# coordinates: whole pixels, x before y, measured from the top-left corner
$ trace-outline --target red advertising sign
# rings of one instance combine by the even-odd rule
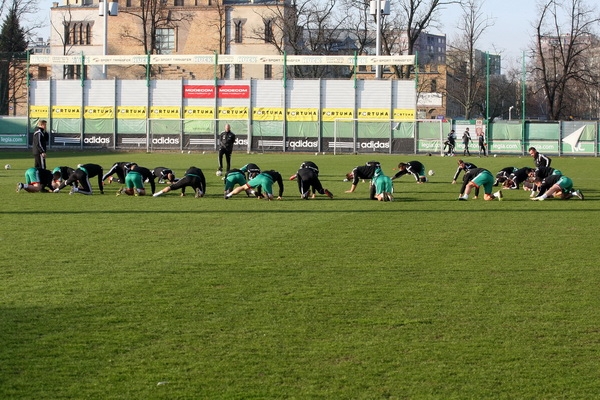
[[[206,85],[184,85],[184,98],[215,98],[215,93],[214,86]]]
[[[249,98],[250,89],[248,85],[228,85],[224,86],[218,86],[218,98]]]
[[[215,98],[215,87],[211,85],[184,85],[184,90],[183,94],[184,98]],[[218,98],[249,98],[250,90],[248,85],[225,85],[223,86],[218,86]]]

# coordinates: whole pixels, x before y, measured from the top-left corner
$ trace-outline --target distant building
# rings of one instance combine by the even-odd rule
[[[33,55],[49,55],[51,52],[49,41],[45,41],[43,38],[39,37],[29,44],[28,52]],[[29,71],[31,79],[35,79],[44,80],[48,79],[50,71],[50,67],[46,65],[31,65]]]
[[[146,32],[155,30],[154,38],[149,34],[145,37],[142,28],[143,15],[147,15],[141,7],[151,3],[129,0],[118,0],[118,16],[107,16],[106,42],[106,55],[117,55],[171,54],[175,55],[194,54],[231,54],[272,55],[279,54],[270,41],[282,37],[275,18],[286,18],[290,8],[290,0],[155,0],[160,9],[155,18],[146,19]],[[51,23],[50,54],[55,55],[86,55],[95,56],[104,54],[104,17],[99,15],[100,3],[96,0],[64,0],[63,4],[53,3],[51,10]],[[214,65],[165,65],[153,67],[153,75],[162,79],[214,79]],[[218,70],[219,78],[247,79],[252,78],[263,79],[282,75],[281,66],[259,65],[222,65]],[[52,69],[52,76],[57,79],[79,79],[84,72],[87,79],[98,79],[103,77],[102,66],[86,66],[85,72],[80,65],[66,65]],[[146,78],[145,65],[133,66],[108,65],[107,76],[133,79]]]
[[[422,32],[419,36],[414,46],[414,52],[417,56],[417,61],[419,65],[446,65],[446,35],[437,35],[426,32]],[[407,43],[407,37],[404,35],[402,39]]]
[[[489,54],[489,76],[498,76],[502,74],[501,65],[501,56],[496,54],[491,54],[484,52],[480,50],[475,50],[475,56],[476,64],[482,68],[486,68],[488,57]]]

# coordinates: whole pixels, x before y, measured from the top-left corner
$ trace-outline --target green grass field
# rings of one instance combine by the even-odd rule
[[[104,195],[32,194],[14,190],[33,160],[30,153],[2,151],[1,164],[11,163],[13,169],[0,171],[0,399],[310,399],[595,398],[600,391],[600,279],[597,230],[600,222],[599,159],[593,158],[553,157],[553,166],[572,178],[586,200],[530,202],[527,191],[505,191],[504,202],[456,201],[460,185],[450,185],[457,158],[410,156],[255,154],[233,153],[233,166],[254,162],[264,169],[277,169],[285,178],[293,174],[301,162],[310,159],[319,165],[324,186],[334,193],[335,199],[301,200],[295,182],[287,182],[283,200],[269,202],[240,195],[224,202],[221,179],[215,176],[216,154],[77,153],[50,152],[48,167],[93,162],[108,168],[116,161],[135,161],[149,169],[160,165],[173,168],[180,177],[191,164],[203,168],[208,180],[207,197],[199,199],[173,192],[158,198],[115,196],[118,184],[107,185]],[[368,200],[368,183],[360,183],[355,194],[344,194],[351,184],[343,181],[344,173],[372,158],[380,160],[388,176],[399,161],[421,160],[436,173],[427,184],[417,185],[408,175],[395,181],[396,201],[389,203]],[[468,158],[494,173],[506,166],[533,166],[531,157]]]

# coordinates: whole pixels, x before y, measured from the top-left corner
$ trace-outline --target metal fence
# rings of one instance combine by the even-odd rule
[[[237,151],[260,152],[407,153],[417,154],[441,153],[448,131],[455,129],[457,136],[457,153],[463,153],[462,134],[468,127],[471,133],[470,150],[477,151],[477,131],[484,136],[488,152],[495,154],[525,154],[531,145],[544,153],[558,155],[598,155],[599,126],[597,121],[502,121],[486,124],[481,120],[456,121],[416,119],[416,93],[413,81],[292,80],[284,81],[257,80],[243,81],[136,81],[116,79],[84,82],[63,80],[33,81],[29,93],[29,116],[25,118],[13,117],[0,118],[0,148],[28,148],[38,119],[46,119],[51,133],[50,148],[162,151],[214,151],[217,147],[217,138],[225,123],[229,123],[237,137],[235,147]]]

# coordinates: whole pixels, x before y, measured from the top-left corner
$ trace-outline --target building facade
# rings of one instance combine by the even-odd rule
[[[272,0],[118,0],[118,6],[96,0],[65,0],[63,4],[53,3],[51,10],[52,33],[50,40],[50,54],[55,55],[74,55],[83,54],[87,56],[116,55],[175,54],[251,54],[272,55],[279,54],[276,49],[269,41],[273,36],[280,36],[275,19],[284,17],[290,8],[288,1]],[[216,69],[212,66],[188,65],[166,65],[151,67],[151,76],[160,79],[208,79],[212,78],[265,79],[282,75],[278,67],[258,67],[237,65],[223,66]],[[97,79],[118,77],[129,79],[142,79],[146,77],[146,65],[132,66],[94,66],[66,65],[52,68],[52,77],[56,79]],[[109,11],[106,16],[100,15],[105,10]]]

